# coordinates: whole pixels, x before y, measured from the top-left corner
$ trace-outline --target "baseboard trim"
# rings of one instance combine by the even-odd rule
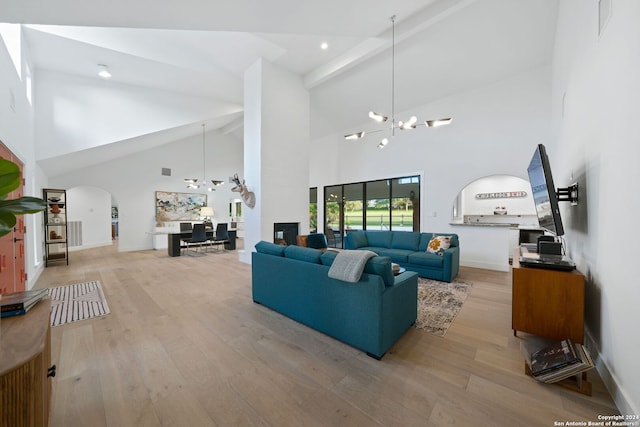
[[[620,387],[615,375],[601,356],[598,347],[589,330],[585,328],[585,344],[595,362],[597,371],[610,394],[620,414],[640,414],[640,408],[634,408],[631,402],[624,390]]]
[[[36,266],[35,271],[32,272],[29,276],[26,286],[27,286],[27,290],[32,290],[44,270],[44,262],[41,262]]]
[[[476,268],[507,272],[510,270],[508,263],[502,264],[490,263],[478,261],[468,260],[464,260],[464,262],[461,261],[460,265],[463,266]]]
[[[69,252],[77,251],[87,249],[100,247],[109,246],[113,245],[113,241],[106,241],[108,242],[104,242],[92,244],[77,246],[70,247],[68,248]]]

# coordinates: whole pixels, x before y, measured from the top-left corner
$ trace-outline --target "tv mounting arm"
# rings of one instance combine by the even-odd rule
[[[570,202],[572,206],[577,206],[579,199],[578,184],[574,183],[568,187],[561,188],[557,188],[556,193],[557,199],[560,203],[560,201],[566,201]]]

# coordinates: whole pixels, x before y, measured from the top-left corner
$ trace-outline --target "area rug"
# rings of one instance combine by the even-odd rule
[[[109,314],[110,311],[100,284],[97,280],[83,283],[65,286],[50,288],[48,289],[51,300],[52,306],[50,318],[51,322],[51,326],[58,326],[63,324],[105,315]]]
[[[452,283],[438,281],[429,279],[418,278],[418,317],[415,325],[417,329],[422,329],[438,336],[444,336],[450,326],[458,313],[467,297],[470,293],[472,288],[472,283],[454,280]]]

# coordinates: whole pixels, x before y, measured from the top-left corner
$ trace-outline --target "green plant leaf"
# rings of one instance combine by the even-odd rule
[[[4,196],[19,187],[20,183],[20,171],[18,166],[14,163],[5,159],[0,159],[0,195]]]
[[[35,213],[46,209],[46,203],[42,199],[33,197],[22,197],[22,198],[10,200],[0,200],[0,213],[24,214],[29,213]]]
[[[0,213],[0,237],[5,235],[11,232],[16,223],[16,218],[14,214],[8,213]]]
[[[0,159],[0,237],[10,233],[16,222],[16,215],[34,213],[45,210],[47,205],[45,201],[39,198],[31,197],[22,197],[17,199],[7,200],[6,198],[8,194],[19,187],[21,183],[21,175],[19,167],[14,163],[5,159]]]

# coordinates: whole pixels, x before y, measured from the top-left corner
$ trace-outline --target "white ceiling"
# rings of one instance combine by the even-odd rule
[[[302,76],[310,94],[314,113],[323,114],[322,126],[312,124],[313,136],[347,129],[365,121],[369,109],[389,110],[391,26],[390,15],[396,15],[396,110],[400,111],[550,63],[555,30],[557,0],[404,0],[400,2],[372,2],[368,0],[327,0],[320,2],[293,0],[181,0],[128,1],[64,0],[3,0],[0,22],[29,24],[24,31],[36,68],[94,78],[98,62],[108,64],[115,82],[211,99],[212,103],[228,105],[242,111],[243,72],[260,57]],[[123,141],[112,141],[112,157],[129,153],[133,144],[148,148],[150,137],[140,135]],[[225,127],[241,134],[237,114],[224,117],[209,117],[208,129]],[[174,129],[164,130],[171,138],[199,133],[201,127],[185,124]],[[85,152],[75,154],[77,163],[87,165],[82,156],[104,159],[110,155]],[[66,162],[55,161],[43,169],[52,176],[62,172],[51,167]],[[330,48],[323,51],[318,47],[324,40]]]

